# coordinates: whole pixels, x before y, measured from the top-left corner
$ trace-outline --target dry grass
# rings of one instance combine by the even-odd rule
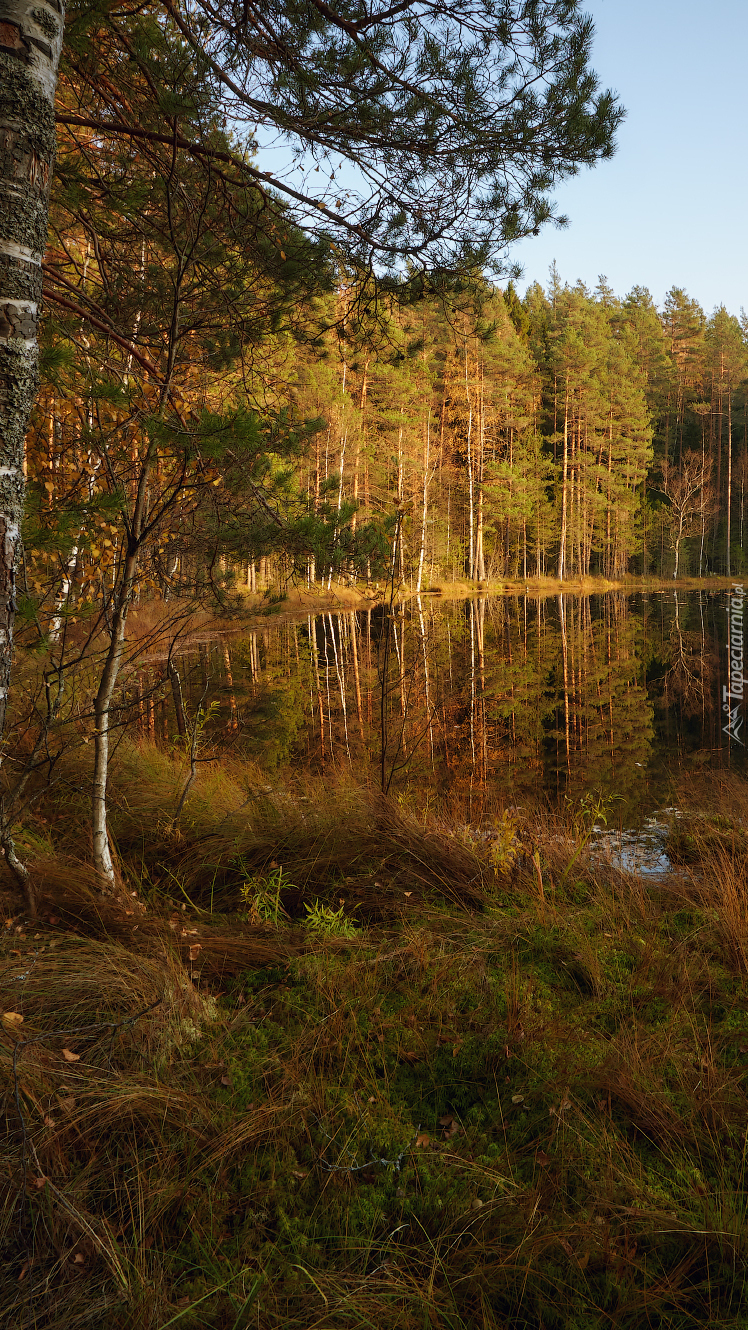
[[[46,831],[33,863],[45,906],[35,936],[12,911],[0,945],[0,1005],[24,1018],[0,1022],[5,1139],[0,1154],[0,1324],[157,1330],[323,1328],[552,1330],[736,1328],[748,1319],[746,1146],[748,1043],[745,857],[737,818],[688,822],[688,871],[654,887],[578,853],[571,825],[547,820],[516,827],[517,854],[508,874],[492,872],[489,841],[471,841],[361,790],[267,790],[248,767],[203,772],[176,835],[168,826],[175,772],[168,758],[146,749],[123,754],[115,785],[118,852],[127,896],[103,901],[90,871],[70,854],[75,810],[45,807]],[[262,882],[282,865],[288,921],[251,923],[236,913],[240,881]],[[337,906],[341,896],[359,926],[355,938],[315,935],[303,926],[303,906],[317,897]]]

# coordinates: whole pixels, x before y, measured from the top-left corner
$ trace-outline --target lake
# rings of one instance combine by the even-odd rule
[[[637,826],[648,813],[670,803],[679,779],[700,770],[746,770],[746,750],[741,743],[742,699],[730,698],[737,711],[731,733],[723,706],[723,689],[728,687],[728,592],[722,590],[660,593],[489,597],[459,601],[424,595],[397,605],[274,623],[271,615],[176,657],[188,710],[192,715],[202,695],[212,710],[205,727],[203,755],[227,746],[260,762],[267,773],[350,771],[359,779],[382,783],[393,793],[417,791],[422,802],[450,801],[469,820],[489,805],[597,797],[614,800],[618,825]],[[141,709],[142,723],[155,734],[173,736],[175,711],[165,683]],[[158,668],[140,675],[141,696],[145,698],[158,676]]]

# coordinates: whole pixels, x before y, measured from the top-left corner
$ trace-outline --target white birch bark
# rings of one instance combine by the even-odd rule
[[[0,20],[0,734],[4,725],[12,661],[16,571],[25,491],[24,460],[25,433],[38,384],[37,328],[42,298],[42,260],[47,238],[50,181],[55,155],[54,101],[63,30],[64,6],[60,0],[4,0]]]

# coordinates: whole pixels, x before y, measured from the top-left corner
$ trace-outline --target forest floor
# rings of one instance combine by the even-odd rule
[[[748,1322],[748,1000],[748,799],[745,782],[702,783],[682,792],[682,806],[700,810],[674,821],[668,852],[678,871],[653,883],[589,856],[590,820],[582,810],[520,822],[498,808],[476,828],[463,825],[458,807],[428,814],[349,784],[295,784],[234,762],[204,767],[176,826],[172,817],[184,772],[174,758],[150,745],[122,746],[112,772],[112,826],[121,876],[120,896],[103,900],[85,856],[85,773],[72,768],[18,838],[40,894],[39,916],[29,920],[5,881],[0,949],[0,1074],[6,1130],[0,1150],[0,1326],[126,1330],[373,1328],[377,1330],[589,1330],[745,1326]]]

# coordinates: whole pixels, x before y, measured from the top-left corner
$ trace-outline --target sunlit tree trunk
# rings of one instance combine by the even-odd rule
[[[479,580],[485,580],[485,567],[483,545],[483,523],[484,501],[483,484],[484,470],[485,434],[483,380],[483,366],[481,366],[479,390],[479,419],[478,442],[477,475],[477,510],[474,577]]]
[[[469,384],[468,351],[466,340],[465,345],[465,390],[468,409],[467,434],[467,465],[469,504],[468,509],[468,524],[469,528],[468,541],[468,574],[471,579],[475,577],[474,536],[475,519],[474,514],[474,475],[472,441],[473,410]]]
[[[566,558],[568,494],[569,454],[569,399],[567,386],[565,397],[563,443],[562,474],[561,519],[560,541],[557,574],[559,581],[564,579],[565,574]]]
[[[426,543],[427,527],[428,501],[430,455],[430,407],[427,416],[424,440],[423,469],[422,500],[422,516],[419,561],[416,590],[416,594],[420,594],[421,588]]]
[[[359,406],[359,413],[360,417],[358,427],[356,432],[353,465],[352,490],[352,496],[354,503],[358,504],[359,494],[359,483],[361,448],[365,438],[366,405],[367,401],[369,359],[367,358],[364,365]],[[351,527],[354,532],[357,524],[357,514],[355,510],[351,520]]]
[[[727,472],[726,521],[726,576],[731,577],[731,515],[732,493],[732,385],[731,376],[728,376],[728,389],[727,393],[728,403]]]

